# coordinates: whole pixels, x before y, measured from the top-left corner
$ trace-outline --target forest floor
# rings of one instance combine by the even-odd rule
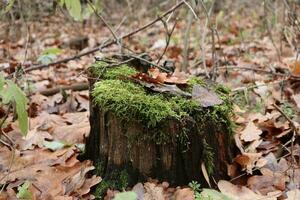
[[[192,75],[203,76],[217,65],[216,81],[232,88],[231,96],[234,103],[234,115],[233,119],[236,124],[234,139],[239,152],[228,167],[229,180],[224,180],[217,183],[219,191],[232,199],[250,200],[255,199],[284,199],[293,200],[300,199],[300,147],[299,143],[300,79],[300,62],[298,62],[295,48],[297,44],[296,36],[300,35],[285,34],[281,36],[275,23],[268,28],[263,25],[261,15],[252,10],[249,15],[238,10],[228,13],[221,12],[214,17],[218,25],[218,41],[215,45],[214,60],[212,56],[211,32],[208,30],[206,41],[201,42],[201,26],[195,20],[190,28],[189,71]],[[22,82],[29,99],[28,109],[30,126],[28,134],[22,137],[17,122],[13,121],[14,116],[10,115],[2,131],[8,137],[1,137],[0,152],[0,199],[16,199],[22,192],[32,195],[33,199],[88,199],[92,197],[91,188],[101,181],[101,177],[88,175],[94,168],[92,163],[88,160],[80,162],[77,158],[84,147],[84,142],[90,131],[89,120],[89,94],[86,87],[87,79],[86,69],[94,62],[94,56],[103,57],[120,51],[119,45],[112,45],[103,51],[39,70],[33,70],[25,73]],[[95,23],[67,23],[60,18],[47,16],[38,21],[27,22],[30,32],[16,41],[0,40],[0,67],[5,75],[14,71],[20,62],[25,67],[47,58],[40,56],[44,50],[55,47],[63,50],[51,52],[56,59],[63,59],[92,48],[102,43],[110,34],[106,27]],[[137,53],[146,52],[156,61],[165,49],[165,29],[163,23],[159,22],[122,42]],[[194,191],[186,187],[171,187],[168,183],[154,180],[144,183],[138,183],[134,188],[147,199],[194,199]],[[187,25],[186,17],[181,17],[177,22],[167,50],[162,60],[170,59],[175,61],[179,68],[184,60],[183,54],[184,46],[183,39]],[[115,32],[119,35],[132,31],[141,24],[151,21],[150,17],[138,22],[126,22]],[[73,84],[82,85],[81,91],[59,90],[63,86],[69,86]],[[203,67],[201,45],[206,48],[205,63],[207,70]],[[117,191],[107,190],[106,199],[112,199]],[[1,117],[6,115],[6,107],[0,110]],[[17,26],[17,30],[26,33],[26,29]],[[169,22],[169,28],[173,27],[173,22]],[[58,87],[57,91],[48,90]]]

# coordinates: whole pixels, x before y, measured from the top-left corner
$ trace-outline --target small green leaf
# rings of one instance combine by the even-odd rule
[[[62,53],[62,49],[54,47],[53,48],[49,48],[45,49],[42,53],[42,55],[51,54],[57,55],[61,53]]]
[[[37,60],[38,62],[44,64],[48,64],[52,62],[52,61],[56,59],[56,55],[52,54],[46,54],[44,55],[40,55]]]
[[[203,200],[211,200],[209,199],[216,200],[232,200],[232,199],[221,193],[215,190],[211,189],[203,189],[203,192],[202,190],[201,194],[203,198]]]
[[[67,9],[69,13],[73,18],[74,20],[79,21],[82,19],[81,10],[81,5],[80,0],[65,0],[65,4]]]
[[[131,192],[125,192],[117,193],[115,198],[113,199],[116,200],[136,200],[137,198],[137,194],[135,192],[129,191]]]
[[[10,100],[14,100],[14,101],[16,105],[16,110],[18,118],[18,120],[21,132],[24,135],[26,135],[28,131],[28,115],[26,109],[28,100],[25,94],[15,83],[10,80],[7,81],[8,87],[8,96]]]
[[[0,76],[0,92],[4,89],[5,79],[3,74],[1,71]]]
[[[21,185],[23,186],[19,186],[18,189],[17,198],[20,199],[24,199],[28,200],[32,199],[32,193],[27,189],[30,187],[31,183],[27,181],[26,182]]]
[[[64,143],[59,141],[44,141],[43,144],[45,147],[53,151],[54,151],[64,148],[66,146],[68,146]]]
[[[84,152],[85,150],[85,144],[79,143],[75,144],[75,146],[81,151],[79,152]]]
[[[10,11],[12,8],[15,1],[16,0],[9,0],[7,3],[7,4],[4,10],[4,14]]]

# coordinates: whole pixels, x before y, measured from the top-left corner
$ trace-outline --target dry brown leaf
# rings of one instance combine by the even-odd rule
[[[59,126],[54,127],[52,131],[51,132],[54,138],[58,140],[64,141],[68,143],[74,144],[75,143],[84,143],[84,137],[85,139],[88,135],[90,131],[90,126],[88,122],[81,122],[81,123],[69,125]]]
[[[299,110],[300,108],[300,93],[298,94],[296,94],[292,95],[292,98],[296,104]]]
[[[145,191],[144,187],[142,183],[138,183],[133,187],[132,191],[134,191],[137,195],[137,200],[142,200],[144,199]]]
[[[277,200],[277,196],[280,196],[281,194],[280,192],[279,194],[270,196],[271,197],[260,195],[255,193],[247,187],[234,185],[228,181],[222,180],[218,182],[218,187],[221,192],[222,193],[230,198],[231,198],[234,200],[256,200],[260,199],[269,200]]]
[[[234,137],[235,143],[236,145],[239,149],[241,153],[244,153],[245,152],[241,139],[240,141],[240,137],[239,134],[235,134]]]
[[[244,168],[246,168],[247,172],[251,174],[252,173],[252,169],[256,166],[255,164],[259,159],[262,155],[261,153],[244,153],[241,155],[236,156],[234,160]]]
[[[194,191],[193,193],[192,189],[188,188],[182,188],[184,189],[180,189],[175,192],[174,196],[175,200],[192,200],[196,199],[194,197]]]
[[[300,76],[300,61],[297,61],[293,64],[292,69],[292,74],[298,76]]]
[[[81,194],[80,188],[84,187],[84,183],[86,178],[85,174],[93,168],[90,161],[85,161],[81,163],[79,162],[75,165],[71,167],[55,166],[57,167],[49,167],[37,174],[35,178],[34,184],[40,191],[38,195],[39,199],[44,199],[49,198],[56,199],[57,196],[64,196],[73,195],[77,196]],[[95,184],[99,181],[93,181]],[[87,191],[87,188],[83,190]],[[92,186],[94,185],[89,185]]]
[[[192,93],[192,99],[193,99],[198,102],[199,102],[202,107],[208,107],[221,104],[223,103],[223,100],[219,98],[219,96],[212,91],[211,91],[206,88],[196,84],[193,86]]]
[[[72,148],[68,148],[55,151],[56,152],[51,152],[47,150],[37,149],[34,151],[22,151],[22,155],[17,150],[14,156],[15,158],[13,163],[9,171],[8,170],[10,165],[9,165],[13,152],[12,152],[1,147],[0,152],[0,165],[4,167],[0,172],[0,177],[6,176],[5,180],[1,180],[0,184],[4,184],[5,181],[11,182],[17,180],[27,180],[35,179],[37,172],[45,169],[46,167],[65,163],[65,162],[75,154],[74,150]]]
[[[27,150],[32,149],[36,146],[41,148],[43,147],[43,143],[45,140],[46,139],[52,140],[53,138],[48,132],[44,131],[40,131],[39,132],[38,127],[33,128],[35,129],[29,131],[25,138],[22,141],[20,145],[20,150]]]
[[[288,191],[287,194],[288,198],[285,200],[296,200],[300,199],[300,190],[299,189],[295,189],[295,190]]]
[[[204,177],[210,188],[211,188],[210,179],[209,181],[209,176],[206,169],[205,165],[202,161],[201,166],[202,173]]]
[[[242,131],[240,136],[242,140],[244,140],[246,142],[250,142],[256,140],[258,140],[260,137],[261,132],[262,134],[262,130],[260,130],[251,120],[247,125],[245,129]]]
[[[251,145],[247,145],[249,146],[245,149],[245,152],[250,153],[256,153],[257,152],[256,148],[262,143],[262,140],[260,139],[258,140],[254,140],[254,141],[249,144]]]
[[[86,180],[86,173],[96,168],[93,166],[83,166],[76,174],[71,177],[67,177],[69,178],[63,180],[62,184],[64,188],[64,194],[70,195],[73,192],[75,192],[81,188]]]
[[[145,190],[146,192],[145,193],[144,200],[164,200],[163,187],[159,186],[158,186],[154,183],[153,183],[148,182],[144,184]]]
[[[94,175],[90,178],[86,179],[82,187],[77,190],[76,193],[77,193],[81,196],[83,196],[89,193],[91,189],[91,187],[92,187],[101,182],[102,178],[101,180],[101,177],[96,177],[98,176]]]
[[[183,72],[175,71],[172,75],[168,76],[168,74],[160,71],[158,68],[152,68],[148,71],[150,75],[150,76],[156,80],[160,83],[177,84],[187,84],[188,79],[188,75],[187,74]]]
[[[285,177],[283,174],[279,173],[273,173],[271,174],[259,176],[253,176],[248,179],[247,184],[248,186],[252,191],[262,193],[260,194],[266,195],[271,192],[273,192],[279,190],[284,191],[286,187],[285,184]]]

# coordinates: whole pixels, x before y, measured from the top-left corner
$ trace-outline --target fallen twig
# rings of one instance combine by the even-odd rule
[[[87,90],[89,87],[88,83],[82,82],[84,83],[75,83],[71,85],[63,86],[57,86],[57,87],[44,90],[41,90],[37,92],[39,93],[46,96],[50,96],[55,94],[58,93],[63,90],[67,90],[78,91]]]
[[[291,127],[293,132],[291,140],[291,151],[290,151],[292,159],[291,163],[292,165],[290,166],[294,167],[296,162],[295,158],[294,157],[294,142],[296,138],[296,134],[298,133],[297,127],[295,123],[281,108],[274,103],[273,105],[281,114],[289,123]]]
[[[167,22],[162,19],[162,24],[163,22],[166,32],[166,45],[163,52],[159,58],[156,64],[160,64],[159,63],[165,54],[169,46],[170,40],[174,30],[175,30],[176,25],[177,23],[177,22],[176,18],[173,26],[171,30],[168,29]]]

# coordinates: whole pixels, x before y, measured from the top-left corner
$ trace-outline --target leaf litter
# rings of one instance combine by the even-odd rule
[[[285,199],[290,200],[300,199],[300,175],[299,162],[300,156],[299,135],[299,125],[296,131],[294,141],[292,141],[293,129],[288,121],[272,104],[276,103],[292,120],[299,123],[300,97],[300,84],[299,79],[285,79],[257,71],[240,70],[240,68],[250,68],[271,71],[281,70],[285,72],[290,72],[294,77],[299,77],[300,71],[300,64],[295,58],[290,49],[285,46],[281,62],[277,62],[276,52],[269,37],[260,37],[250,33],[258,28],[256,22],[248,17],[240,19],[229,14],[233,23],[229,23],[228,30],[224,34],[220,32],[221,45],[220,50],[225,60],[220,59],[220,64],[225,63],[226,74],[222,68],[216,81],[238,90],[233,94],[235,106],[235,121],[238,126],[235,130],[235,141],[239,151],[232,161],[228,166],[228,173],[232,180],[228,181],[222,180],[218,182],[218,187],[221,192],[232,199],[271,199]],[[67,98],[63,92],[49,97],[38,94],[31,95],[30,106],[31,113],[29,134],[25,137],[21,136],[17,123],[10,124],[5,128],[6,132],[14,142],[15,151],[0,145],[0,184],[6,184],[6,190],[0,194],[0,199],[16,199],[16,195],[23,196],[31,195],[38,199],[87,199],[92,198],[90,188],[100,182],[102,178],[89,175],[94,166],[88,161],[80,162],[77,158],[81,151],[78,147],[89,134],[88,113],[88,94],[67,91]],[[86,77],[75,75],[93,62],[93,56],[89,56],[52,68],[40,70],[30,72],[27,77],[36,91],[77,82],[86,82]],[[138,75],[137,79],[141,81],[144,86],[162,92],[171,92],[194,97],[199,99],[202,105],[213,105],[221,102],[214,94],[198,86],[192,94],[182,93],[178,86],[186,84],[188,79],[183,75],[174,73],[172,77],[155,69],[150,73],[154,81],[145,80],[144,75]],[[150,180],[145,183],[137,183],[133,188],[139,199],[194,199],[194,192],[189,188],[169,186],[167,182],[160,183],[156,180]],[[60,27],[59,23],[51,23],[53,27],[35,25],[41,29],[35,37],[30,54],[37,56],[45,46],[57,47],[59,43],[63,44],[70,35],[77,35],[72,31],[60,35],[50,34]],[[1,48],[11,47],[13,58],[9,63],[0,57],[1,66],[8,66],[5,71],[14,70],[22,58],[25,41],[21,40],[16,43],[0,43]],[[128,41],[134,49],[155,48],[157,52],[165,47],[163,40],[151,37],[149,43],[143,46],[138,43],[146,36],[142,34]],[[179,63],[183,62],[182,52],[183,46],[172,41],[165,55]],[[75,30],[85,33],[91,42],[87,45],[101,43],[100,39],[109,34],[102,26],[97,33],[90,30]],[[190,48],[193,52],[188,59],[198,67],[189,69],[191,73],[197,75],[205,73],[204,69],[196,62],[200,54],[199,48],[192,44]],[[205,62],[208,68],[212,68],[211,52],[207,52]],[[77,51],[66,48],[63,55],[58,56],[63,58]],[[112,199],[118,191],[107,191],[106,199]],[[181,37],[181,33],[174,31],[174,38]],[[203,101],[203,96],[209,96],[209,102]],[[112,47],[108,50],[114,51],[117,47]],[[43,35],[49,37],[42,41]],[[184,23],[177,25],[184,28]],[[248,39],[246,32],[250,31]],[[273,81],[285,84],[283,86]],[[54,145],[56,142],[64,145]]]

